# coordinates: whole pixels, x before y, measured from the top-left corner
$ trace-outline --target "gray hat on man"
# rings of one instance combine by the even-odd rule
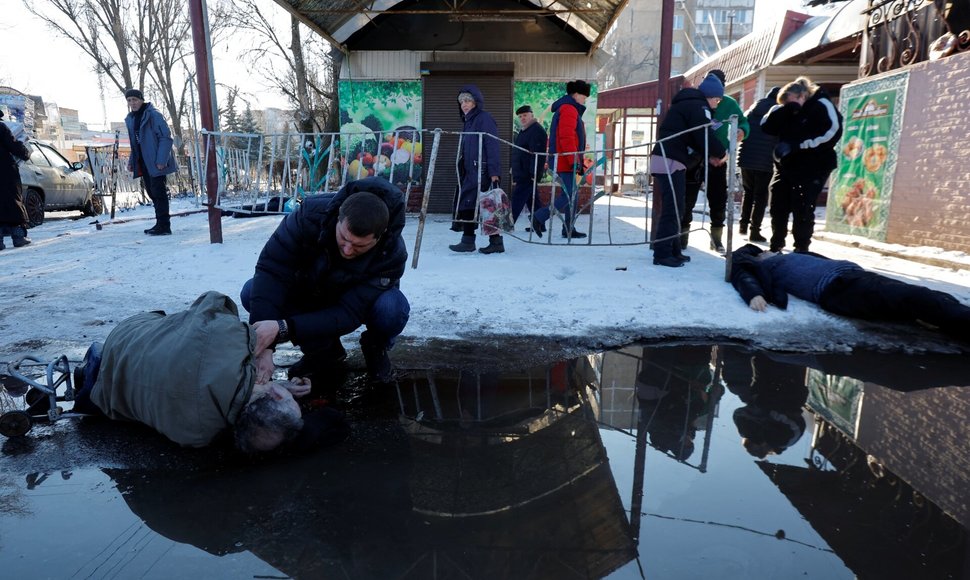
[[[127,89],[124,94],[125,98],[130,98],[134,97],[143,100],[145,99],[141,90],[135,89],[131,89]]]

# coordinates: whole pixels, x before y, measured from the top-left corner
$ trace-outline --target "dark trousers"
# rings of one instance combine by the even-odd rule
[[[144,187],[153,203],[156,220],[156,225],[162,228],[170,228],[169,199],[167,189],[167,176],[163,175],[152,177],[145,171],[142,177]]]
[[[682,254],[682,248],[680,242],[680,224],[678,220],[678,215],[685,211],[684,203],[686,184],[686,170],[681,170],[669,175],[665,174],[652,174],[654,186],[660,188],[662,199],[661,213],[653,243],[653,252],[655,260]]]
[[[750,225],[752,232],[759,232],[767,206],[770,182],[772,177],[772,171],[766,171],[741,168],[743,191],[742,208],[739,222],[742,227]]]
[[[404,329],[409,319],[410,307],[408,300],[398,288],[393,288],[381,293],[364,320],[367,331],[369,343],[389,349],[393,346],[396,338]],[[295,343],[305,355],[332,348],[340,336],[316,338],[312,340]],[[295,301],[287,306],[283,314],[284,318],[322,308],[319,304],[312,305],[299,301]],[[243,307],[249,312],[253,280],[249,279],[244,285],[240,294],[240,300]]]
[[[809,176],[794,178],[776,170],[769,185],[772,234],[770,240],[770,250],[778,251],[785,247],[788,230],[789,215],[792,219],[792,231],[795,251],[807,251],[814,231],[815,212],[815,202],[825,183],[829,173],[813,177]]]
[[[938,327],[943,331],[964,340],[970,340],[970,307],[965,306],[950,294],[907,283],[872,272],[864,271],[850,271],[840,275],[822,291],[818,304],[827,311],[844,316],[870,320],[898,322],[910,322],[921,321]]]
[[[73,412],[95,415],[105,415],[91,400],[91,393],[98,377],[102,359],[103,343],[93,342],[87,351],[80,365],[81,370],[79,384],[74,384],[75,396]]]
[[[727,194],[727,163],[719,167],[708,165],[707,184],[706,193],[708,201],[708,208],[712,227],[723,227],[725,222]],[[693,181],[685,185],[685,198],[680,219],[681,228],[690,228],[693,209],[697,202],[700,187],[703,183],[703,174],[701,170],[700,177],[701,181]]]
[[[539,198],[538,191],[535,190],[535,181],[530,178],[517,180],[513,188],[510,204],[511,205],[512,219],[514,224],[524,208],[529,207],[530,214],[534,214],[544,207],[545,207]]]
[[[572,172],[558,172],[557,174],[561,186],[558,194],[554,202],[554,205],[558,212],[563,213],[564,221],[563,231],[568,231],[573,225],[572,217],[575,213],[577,200],[575,195],[576,187],[576,175]],[[535,219],[544,223],[548,220],[551,214],[551,210],[547,206],[536,210]]]

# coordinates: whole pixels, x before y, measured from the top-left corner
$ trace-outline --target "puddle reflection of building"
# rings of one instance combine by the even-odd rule
[[[853,357],[833,355],[786,357],[807,365],[808,406],[815,423],[806,467],[759,462],[759,466],[842,559],[859,577],[908,578],[970,578],[970,446],[970,386],[955,386],[968,383],[968,364],[958,357],[932,356],[915,359],[878,353],[861,353]]]
[[[590,393],[573,390],[585,371],[582,364],[565,363],[531,374],[502,377],[464,374],[454,381],[444,373],[419,381],[404,381],[399,397],[405,417],[397,422],[368,422],[355,428],[355,436],[338,446],[314,454],[261,464],[195,472],[107,470],[133,512],[158,534],[217,555],[248,551],[293,578],[345,577],[360,578],[555,578],[570,577],[601,578],[637,557],[636,547],[600,437]]]
[[[589,386],[589,370],[583,358],[519,374],[443,373],[414,378],[402,391],[402,422],[411,438],[413,464],[410,485],[414,510],[424,518],[431,541],[429,550],[415,562],[416,577],[440,577],[444,573],[469,578],[601,578],[637,557],[636,547],[598,429],[595,394]]]

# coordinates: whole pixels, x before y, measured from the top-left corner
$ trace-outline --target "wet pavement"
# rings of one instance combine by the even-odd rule
[[[35,426],[26,437],[0,440],[0,574],[5,578],[332,578],[970,578],[970,362],[959,356],[856,353],[849,355],[790,354],[710,344],[630,347],[522,369],[414,370],[403,376],[397,387],[376,391],[356,376],[322,393],[330,406],[345,410],[352,429],[347,440],[322,448],[257,459],[243,458],[221,446],[201,450],[181,449],[143,427],[88,418]]]

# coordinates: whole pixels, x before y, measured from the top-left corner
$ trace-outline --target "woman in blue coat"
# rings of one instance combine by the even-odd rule
[[[498,128],[494,119],[484,108],[484,100],[478,87],[474,85],[465,85],[459,90],[458,103],[464,123],[459,153],[459,189],[456,201],[455,216],[462,224],[462,237],[460,243],[448,247],[454,252],[472,252],[476,249],[475,242],[475,232],[477,225],[475,218],[479,192],[499,185],[500,171],[499,143],[497,139]],[[485,254],[505,252],[501,234],[489,235],[489,245],[478,251]],[[497,138],[482,135],[481,139],[475,133],[487,134]],[[481,159],[479,159],[479,142],[481,142]]]

